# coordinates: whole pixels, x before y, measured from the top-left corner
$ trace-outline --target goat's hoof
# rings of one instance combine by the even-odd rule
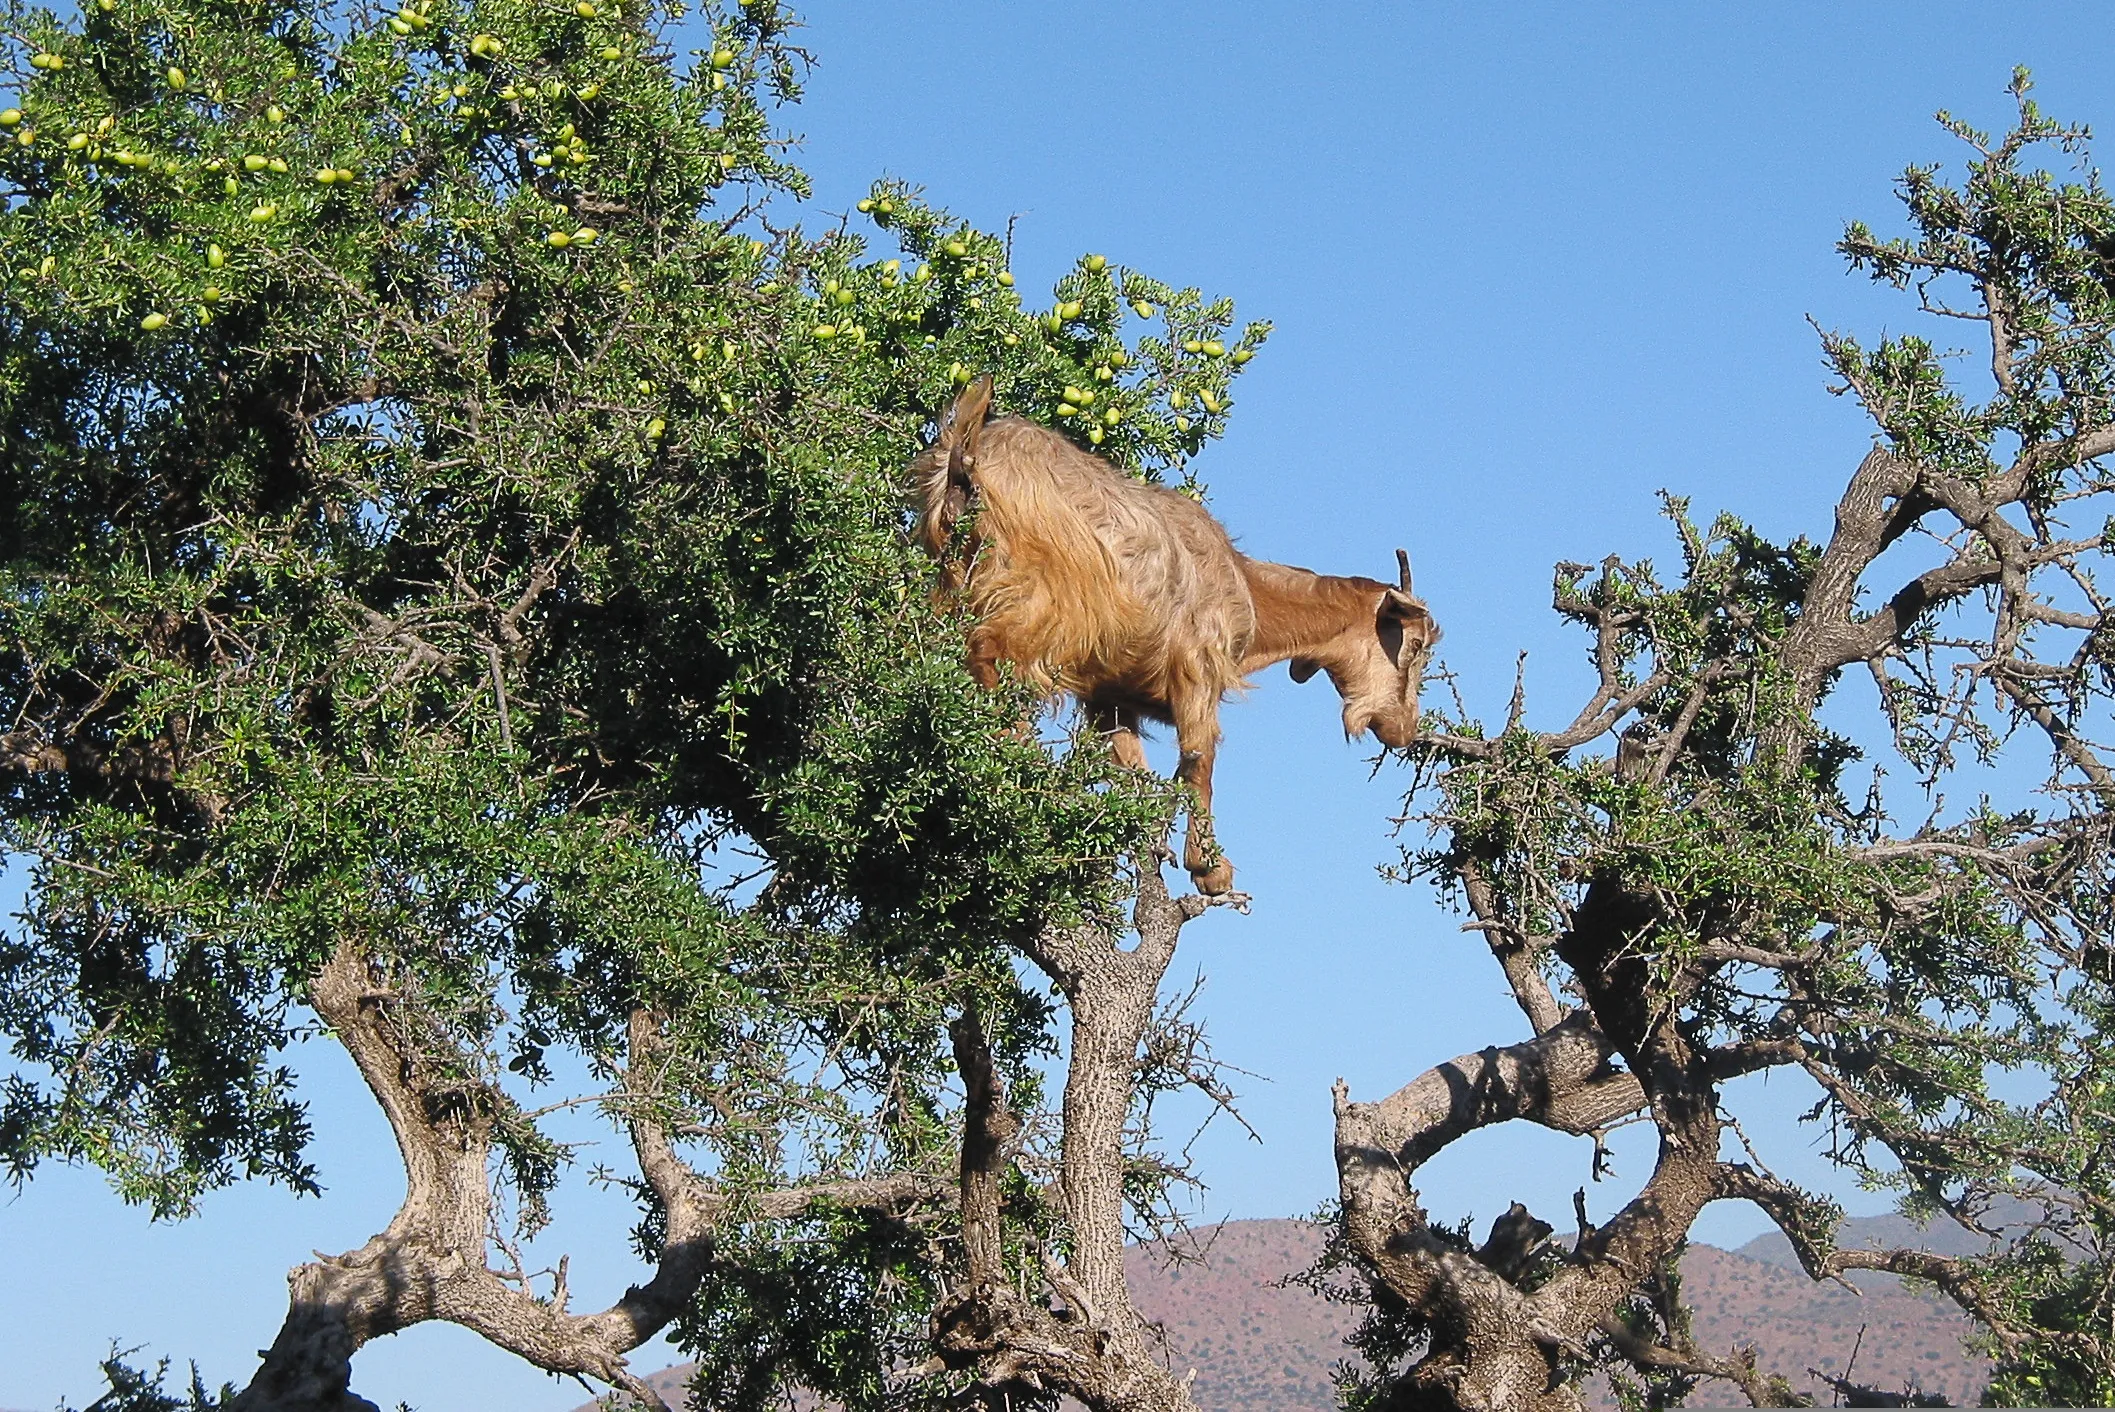
[[[1228,893],[1231,889],[1234,871],[1230,864],[1223,860],[1204,870],[1191,869],[1195,886],[1200,893],[1210,896],[1218,896]]]

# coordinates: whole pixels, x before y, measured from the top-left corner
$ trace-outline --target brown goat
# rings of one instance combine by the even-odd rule
[[[941,563],[944,589],[963,600],[978,620],[970,635],[969,670],[984,686],[996,685],[1001,661],[1050,694],[1071,693],[1125,764],[1146,768],[1139,728],[1145,718],[1174,724],[1181,754],[1176,777],[1195,791],[1184,861],[1201,892],[1217,894],[1231,887],[1232,869],[1215,845],[1210,817],[1220,701],[1257,670],[1288,659],[1295,682],[1325,670],[1341,696],[1347,736],[1370,730],[1387,747],[1406,747],[1418,730],[1420,678],[1438,631],[1425,605],[1412,595],[1408,557],[1399,550],[1400,586],[1248,559],[1206,509],[1177,492],[1132,480],[1054,431],[1015,416],[990,420],[993,384],[987,376],[969,386],[943,415],[935,441],[911,463],[921,542]],[[956,530],[974,505],[961,545]]]

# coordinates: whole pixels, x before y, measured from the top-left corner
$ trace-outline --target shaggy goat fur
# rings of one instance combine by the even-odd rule
[[[1047,693],[1075,695],[1127,764],[1145,765],[1137,733],[1141,718],[1174,723],[1183,759],[1177,775],[1197,792],[1184,860],[1202,889],[1217,892],[1230,887],[1231,871],[1213,843],[1209,817],[1218,703],[1264,665],[1292,658],[1297,681],[1325,668],[1346,701],[1346,731],[1374,730],[1388,745],[1403,745],[1415,730],[1417,681],[1436,630],[1422,604],[1401,590],[1371,579],[1334,577],[1248,559],[1202,506],[1176,492],[1128,478],[1054,431],[1012,416],[986,422],[993,390],[987,377],[970,386],[943,416],[936,440],[911,463],[921,542],[942,564],[943,587],[973,612],[969,667],[980,684],[996,684],[998,662],[1008,662]]]

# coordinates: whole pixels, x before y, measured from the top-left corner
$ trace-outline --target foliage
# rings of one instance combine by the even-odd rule
[[[134,1367],[127,1361],[137,1350],[114,1350],[100,1365],[108,1390],[83,1412],[215,1412],[234,1390],[225,1386],[216,1394],[207,1391],[195,1365],[190,1369],[189,1386],[173,1394],[167,1387],[169,1360],[159,1360],[151,1373]]]
[[[869,1405],[911,1406],[944,1399],[942,1384],[898,1391],[889,1385],[889,1373],[923,1362],[926,1329],[934,1301],[928,1273],[938,1262],[931,1235],[888,1220],[849,1215],[837,1218],[830,1242],[786,1238],[792,1231],[746,1228],[738,1256],[709,1278],[680,1337],[706,1354],[691,1386],[705,1406],[756,1406],[782,1385],[839,1388],[851,1399]]]
[[[894,182],[859,206],[873,230],[800,225],[807,186],[770,124],[806,59],[772,0],[708,9],[589,0],[411,0],[399,12],[306,0],[99,0],[76,13],[10,4],[0,49],[0,844],[25,865],[25,910],[0,944],[0,1019],[15,1059],[0,1150],[16,1181],[47,1160],[94,1163],[161,1217],[188,1213],[204,1190],[244,1176],[315,1189],[290,1042],[310,1025],[305,988],[337,948],[356,945],[404,1007],[408,1032],[454,1081],[488,1095],[522,1218],[532,1228],[567,1157],[539,1130],[528,1095],[581,1062],[606,1080],[623,1066],[627,1016],[643,1006],[666,1020],[660,1116],[690,1137],[690,1160],[732,1191],[796,1179],[945,1166],[951,1080],[943,1011],[974,1000],[1019,1076],[1048,1047],[1051,1005],[1016,979],[1010,946],[1054,918],[1108,915],[1117,860],[1157,836],[1172,805],[1093,748],[1052,753],[1017,730],[1023,699],[973,691],[960,667],[960,625],[932,610],[931,567],[908,547],[896,474],[971,370],[997,374],[1002,402],[1194,493],[1188,462],[1228,417],[1230,381],[1268,331],[1230,332],[1231,307],[1088,254],[1059,280],[1046,308],[1015,284],[1005,245]],[[882,1232],[830,1217],[731,1240],[749,1283],[793,1280],[812,1305],[760,1367],[795,1364],[864,1406],[901,1331],[877,1325],[853,1355],[823,1350],[818,1330],[841,1319],[821,1290],[868,1290],[909,1276]]]

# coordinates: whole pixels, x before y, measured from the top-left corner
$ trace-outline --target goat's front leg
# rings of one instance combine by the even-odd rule
[[[1180,757],[1176,778],[1191,788],[1195,796],[1185,836],[1185,865],[1200,893],[1214,896],[1227,893],[1232,887],[1233,867],[1218,847],[1212,821],[1212,780],[1219,735],[1216,698],[1199,703],[1176,703],[1175,715]]]

